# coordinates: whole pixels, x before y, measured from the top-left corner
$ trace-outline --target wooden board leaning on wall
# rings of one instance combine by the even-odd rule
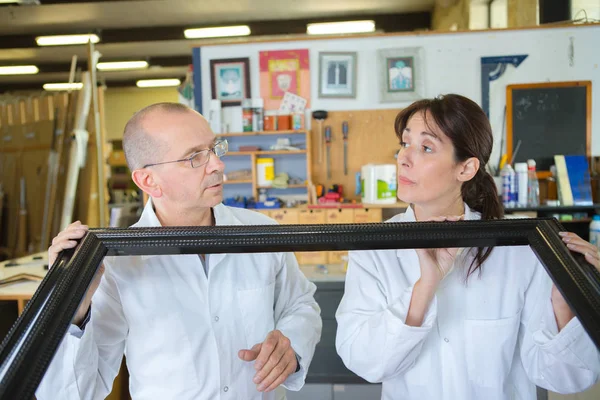
[[[3,186],[4,195],[2,219],[0,223],[0,257],[9,258],[22,256],[30,252],[45,251],[53,237],[58,233],[60,212],[64,198],[65,172],[68,167],[69,138],[72,130],[77,93],[72,92],[70,102],[67,94],[63,92],[50,95],[46,93],[35,94],[27,98],[22,97],[0,104],[0,182]],[[77,209],[73,219],[80,219],[91,226],[97,226],[99,218],[98,210],[97,177],[94,125],[88,122],[90,137],[87,147],[86,167],[82,169],[77,194]],[[59,173],[54,184],[53,195],[47,198],[51,192],[47,191],[49,159],[58,164]],[[25,230],[20,222],[21,176],[25,181],[25,207],[26,215],[21,219],[25,224]],[[49,213],[48,243],[44,243],[42,239],[44,212]],[[60,150],[61,156],[54,158],[49,157],[53,143],[55,152]],[[99,96],[102,100],[103,91],[99,89]],[[45,210],[46,202],[53,203]],[[66,140],[58,142],[60,136]],[[100,109],[102,115],[103,109],[102,105]]]
[[[322,184],[327,188],[334,184],[339,184],[343,185],[345,199],[360,201],[360,194],[355,194],[356,184],[356,173],[360,171],[363,165],[370,163],[385,164],[396,164],[395,154],[399,149],[399,143],[394,130],[394,120],[401,109],[380,109],[372,110],[335,111],[328,112],[328,118],[322,121],[323,137],[320,136],[319,122],[315,119],[311,120],[312,155],[312,180],[314,184]],[[324,140],[325,126],[331,126],[330,158],[331,178],[327,178],[326,146]],[[347,176],[344,173],[344,144],[342,130],[342,125],[344,121],[348,122],[347,160],[348,168]],[[318,152],[322,147],[322,158]]]

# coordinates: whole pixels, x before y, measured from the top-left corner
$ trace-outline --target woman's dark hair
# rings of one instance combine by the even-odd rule
[[[484,168],[489,160],[493,144],[492,130],[488,118],[480,107],[473,101],[463,96],[455,94],[449,94],[432,99],[424,99],[416,102],[401,111],[395,119],[395,131],[400,140],[410,118],[417,113],[423,113],[425,122],[433,120],[437,126],[452,142],[456,161],[461,162],[473,157],[479,159],[480,167],[473,179],[463,183],[461,190],[462,199],[471,209],[481,213],[481,220],[504,218],[504,210],[499,198],[494,180]],[[491,253],[492,248],[478,248],[475,257],[468,270],[467,277],[477,270],[481,271],[481,266]]]

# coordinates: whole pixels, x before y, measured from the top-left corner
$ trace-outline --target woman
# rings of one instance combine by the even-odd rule
[[[600,368],[600,355],[530,248],[526,245],[488,249],[440,249],[351,251],[344,295],[336,315],[338,326],[336,341],[337,351],[348,368],[370,382],[382,382],[382,399],[486,399],[536,399],[536,385],[558,392],[577,392],[585,390],[597,381]],[[503,211],[492,177],[484,170],[494,143],[488,118],[476,103],[460,95],[449,95],[435,99],[418,101],[402,111],[396,119],[395,126],[401,147],[398,157],[398,198],[410,204],[405,213],[393,217],[389,222],[474,220],[503,218]],[[598,255],[591,245],[573,234],[563,234],[564,239],[598,267]]]

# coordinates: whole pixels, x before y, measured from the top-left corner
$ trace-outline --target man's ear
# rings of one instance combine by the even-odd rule
[[[134,182],[140,189],[151,197],[157,198],[162,196],[162,190],[159,184],[155,181],[153,173],[145,168],[140,169],[132,171],[132,178]]]
[[[475,157],[472,157],[461,163],[458,173],[457,179],[462,182],[468,181],[474,178],[480,168],[480,164],[479,159]]]

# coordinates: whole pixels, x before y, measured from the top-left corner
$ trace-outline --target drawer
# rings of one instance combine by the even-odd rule
[[[354,223],[377,223],[382,222],[382,209],[370,208],[366,209],[354,209]]]
[[[294,209],[278,209],[280,210],[275,210],[271,212],[271,218],[275,219],[278,223],[286,225],[291,224],[298,224],[299,219],[298,210]]]
[[[354,222],[354,209],[328,209],[324,210],[326,214],[326,223],[331,224],[349,224]]]
[[[326,215],[323,209],[317,209],[313,210],[313,209],[307,210],[309,209],[299,210],[299,224],[326,224]]]

